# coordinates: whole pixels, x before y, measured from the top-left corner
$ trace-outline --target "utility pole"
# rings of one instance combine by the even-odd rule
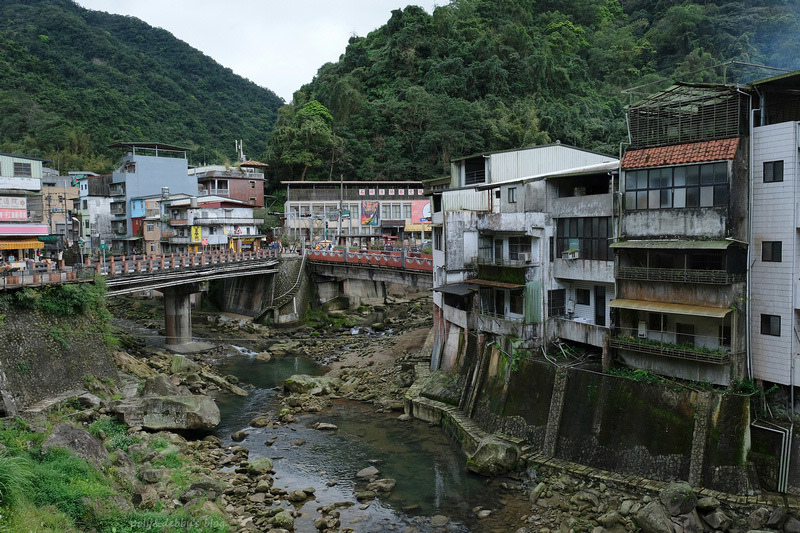
[[[343,198],[343,174],[340,174],[340,189],[339,208],[338,212],[337,233],[337,244],[339,244],[341,239],[342,213],[343,205],[342,206]],[[348,246],[345,242],[345,248]]]

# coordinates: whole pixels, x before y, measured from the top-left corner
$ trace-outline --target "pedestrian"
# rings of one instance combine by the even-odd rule
[[[57,254],[57,266],[59,270],[63,270],[64,266],[63,257],[63,251],[59,250]]]

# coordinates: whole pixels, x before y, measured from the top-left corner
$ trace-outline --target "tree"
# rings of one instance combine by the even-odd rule
[[[293,106],[286,106],[280,110],[278,123],[269,140],[269,152],[271,161],[277,161],[289,169],[293,175],[296,170],[301,168],[299,179],[304,181],[309,169],[321,167],[338,144],[332,130],[332,116],[326,107],[316,100],[311,100],[295,112]]]

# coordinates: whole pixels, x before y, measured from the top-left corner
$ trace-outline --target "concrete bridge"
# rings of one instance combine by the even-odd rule
[[[433,260],[431,255],[413,252],[397,251],[349,251],[345,249],[334,249],[330,250],[315,250],[307,252],[307,259],[316,275],[339,279],[352,279],[401,284],[423,289],[432,287]]]
[[[53,284],[93,282],[97,275],[104,277],[108,288],[107,298],[148,290],[159,290],[164,294],[166,343],[173,346],[189,344],[192,340],[191,323],[191,294],[200,292],[200,283],[213,280],[235,277],[267,275],[276,273],[279,259],[273,250],[258,250],[251,252],[217,252],[120,257],[93,262],[89,258],[83,265],[79,264],[62,271],[47,268],[43,273],[35,268],[14,272],[7,272],[1,277],[0,291],[27,287],[40,287]]]

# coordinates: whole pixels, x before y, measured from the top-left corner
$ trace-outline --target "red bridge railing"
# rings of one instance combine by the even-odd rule
[[[308,260],[316,262],[338,263],[344,265],[357,265],[380,268],[388,268],[412,271],[433,272],[433,255],[414,252],[396,251],[353,251],[342,249],[329,249],[327,250],[311,250],[306,252]]]

